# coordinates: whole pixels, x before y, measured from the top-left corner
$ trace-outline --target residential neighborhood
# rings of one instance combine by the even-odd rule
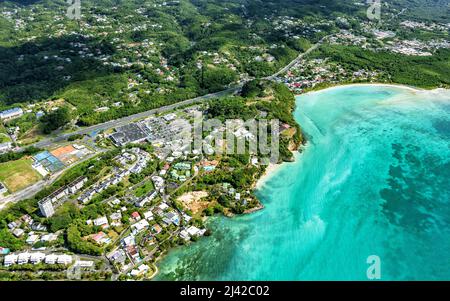
[[[190,125],[189,117],[205,110],[205,106],[194,105],[189,107],[169,113],[143,119],[98,135],[95,147],[85,144],[76,143],[60,146],[53,150],[42,151],[32,157],[32,168],[44,177],[69,170],[73,166],[82,165],[85,157],[90,161],[99,162],[105,151],[102,147],[109,143],[109,151],[115,154],[111,159],[112,164],[102,171],[91,176],[81,176],[74,178],[45,197],[38,201],[39,215],[50,220],[61,213],[64,208],[76,208],[80,211],[94,203],[103,208],[104,215],[94,215],[85,221],[85,226],[91,228],[88,235],[82,238],[97,248],[105,249],[105,253],[90,257],[95,262],[108,262],[105,272],[122,277],[136,278],[149,277],[156,272],[155,264],[168,249],[171,241],[176,241],[180,244],[185,244],[196,240],[208,232],[203,223],[205,217],[199,218],[207,203],[201,200],[209,196],[208,192],[191,192],[181,193],[186,185],[197,177],[211,173],[218,167],[220,161],[214,159],[214,155],[207,155],[197,150],[190,151],[190,144],[184,138]],[[4,266],[9,268],[29,264],[41,267],[45,270],[47,265],[58,265],[57,271],[67,271],[79,265],[70,252],[58,254],[53,253],[66,249],[57,242],[62,239],[60,231],[52,232],[50,227],[38,223],[28,215],[8,224],[9,230],[16,238],[24,238],[29,250],[19,253],[5,251]],[[250,205],[250,199],[254,199],[249,190],[241,191],[234,188],[228,183],[217,185],[220,191],[235,202],[239,202],[244,206]],[[251,139],[245,130],[236,125],[232,128],[239,139]],[[207,136],[203,141],[207,147],[211,142],[211,136]],[[211,134],[226,130],[222,127],[214,130]],[[258,166],[258,160],[251,159],[252,166]]]

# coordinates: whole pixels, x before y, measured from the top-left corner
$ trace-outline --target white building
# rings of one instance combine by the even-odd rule
[[[153,220],[153,215],[152,211],[148,211],[144,213],[144,218],[148,220]]]
[[[156,176],[152,176],[152,178],[151,178],[153,182],[155,187],[158,188],[162,187],[164,184],[164,179],[162,177]]]
[[[106,226],[108,225],[108,221],[106,216],[104,216],[99,218],[98,218],[93,221],[94,225],[97,226],[102,226],[106,225]]]
[[[122,215],[120,211],[118,212],[113,213],[109,216],[112,221],[116,221],[121,219],[122,217]]]
[[[148,221],[144,219],[132,225],[132,227],[136,232],[137,233],[138,233],[147,228],[148,226],[149,228],[149,223],[147,222]]]
[[[85,177],[80,177],[71,183],[68,187],[68,189],[69,193],[73,194],[75,193],[82,188],[87,181],[87,178]]]
[[[53,233],[48,233],[50,234],[46,234],[41,237],[41,241],[44,242],[48,242],[56,240],[58,237],[58,235]]]
[[[26,252],[25,253],[21,253],[18,255],[18,259],[17,263],[20,264],[24,264],[28,263],[29,260],[31,256],[31,254]]]
[[[23,111],[21,108],[14,108],[0,112],[0,119],[3,120],[10,120],[22,116],[24,112]]]
[[[62,198],[67,195],[67,188],[63,187],[59,189],[52,194],[56,199],[56,200],[60,200]]]
[[[191,216],[190,216],[185,213],[183,213],[182,216],[183,220],[188,223],[192,218]]]
[[[90,268],[94,267],[94,261],[85,261],[79,260],[75,262],[75,266],[83,268]]]
[[[9,266],[17,263],[18,259],[18,255],[14,254],[9,254],[4,257],[4,266]]]
[[[40,201],[39,200],[38,204],[41,212],[44,217],[50,217],[55,213],[53,205],[50,199],[44,199]]]
[[[135,277],[140,276],[146,273],[150,270],[150,267],[148,265],[144,264],[141,264],[137,269],[133,269],[130,273],[131,276]]]
[[[190,238],[189,234],[186,230],[182,230],[181,232],[180,230],[180,237],[184,239],[185,240],[189,240]]]
[[[31,263],[36,264],[37,264],[41,262],[45,259],[46,255],[43,253],[38,252],[34,253],[31,253],[30,260]]]
[[[35,234],[32,232],[31,231],[28,237],[27,236],[26,242],[27,244],[32,245],[38,241],[40,237],[39,235]]]
[[[25,231],[23,229],[17,228],[15,229],[14,229],[12,233],[14,233],[12,234],[18,238],[21,237],[24,233]]]
[[[58,255],[57,258],[57,263],[59,264],[63,264],[67,265],[71,263],[72,261],[72,256],[68,255]]]
[[[47,170],[43,165],[38,162],[34,162],[32,165],[32,166],[38,173],[42,175],[42,177],[46,177],[47,176],[49,172]]]
[[[191,226],[186,230],[190,236],[200,236],[204,234],[205,230],[198,229],[198,228],[194,226]]]
[[[162,202],[158,207],[159,209],[164,211],[165,210],[169,208],[169,206],[164,202]]]
[[[136,244],[134,235],[130,234],[129,236],[125,237],[122,241],[123,245],[126,246],[134,245]]]
[[[171,114],[168,114],[164,116],[163,115],[163,119],[167,121],[171,121],[175,119],[176,119],[177,116],[173,113],[169,113]]]
[[[144,207],[147,202],[148,204],[148,199],[146,198],[144,198],[140,200],[135,203],[136,206],[140,208]]]
[[[58,256],[53,254],[49,254],[51,255],[47,255],[45,258],[45,263],[48,264],[55,264],[58,258]]]
[[[0,146],[0,153],[6,152],[10,150],[12,147],[12,143],[10,142],[4,142],[6,143],[1,143]]]

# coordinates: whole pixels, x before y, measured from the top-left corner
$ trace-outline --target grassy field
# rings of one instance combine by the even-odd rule
[[[5,133],[0,133],[0,143],[11,142],[11,140],[8,135],[4,134]]]
[[[6,129],[3,124],[0,123],[0,133],[5,133],[6,134],[7,133]]]
[[[0,124],[0,143],[9,142],[12,140],[10,139],[4,126],[2,125],[4,124]]]
[[[20,160],[2,163],[0,165],[0,181],[8,188],[9,192],[13,193],[29,186],[38,181],[42,178],[31,166],[31,159],[20,159]]]
[[[135,193],[136,197],[141,197],[150,192],[150,191],[154,189],[153,183],[150,181],[148,181],[142,186],[136,189]]]

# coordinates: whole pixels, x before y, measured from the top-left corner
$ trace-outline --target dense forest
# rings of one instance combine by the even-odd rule
[[[374,52],[351,46],[322,46],[316,54],[318,58],[329,58],[333,61],[338,63],[350,71],[356,71],[361,69],[382,71],[384,76],[383,80],[390,82],[426,88],[442,87],[450,87],[450,49],[440,49],[432,56],[407,56],[385,52]]]

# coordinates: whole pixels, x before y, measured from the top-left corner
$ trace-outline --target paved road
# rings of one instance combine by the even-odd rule
[[[286,72],[296,64],[302,59],[313,51],[317,49],[327,38],[331,36],[332,35],[328,35],[328,36],[323,37],[319,42],[315,44],[305,52],[301,54],[287,65],[274,74],[265,78],[265,79],[269,80],[273,80],[279,76],[280,75]]]
[[[214,98],[219,97],[233,93],[238,91],[242,88],[243,84],[238,85],[219,92],[209,94],[169,105],[139,113],[118,119],[109,121],[104,123],[95,125],[88,127],[83,128],[73,132],[59,135],[55,137],[51,137],[40,141],[32,145],[41,148],[45,148],[55,143],[63,141],[70,137],[74,135],[80,134],[82,135],[109,129],[128,124],[133,121],[138,119],[142,119],[148,117],[157,113],[161,113],[173,110],[180,107],[193,104],[198,103]]]

